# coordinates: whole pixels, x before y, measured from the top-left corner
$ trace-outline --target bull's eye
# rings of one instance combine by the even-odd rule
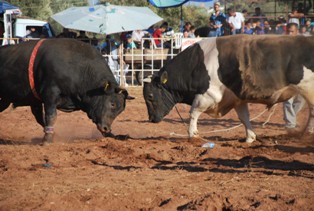
[[[111,102],[111,109],[115,109],[116,106],[115,103]]]
[[[153,94],[152,93],[148,95],[148,99],[152,101],[153,99]]]

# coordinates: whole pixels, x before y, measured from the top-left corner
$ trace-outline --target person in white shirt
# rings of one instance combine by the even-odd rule
[[[230,8],[226,11],[228,11],[228,16],[229,14],[228,20],[227,20],[231,28],[232,35],[239,34],[243,33],[244,31],[244,24],[245,20],[242,14],[243,13],[238,12],[234,12],[236,11],[232,8]]]
[[[135,44],[136,44],[137,48],[140,48],[141,46],[141,42],[143,37],[147,34],[150,34],[146,31],[140,30],[134,30],[132,33],[132,39]]]

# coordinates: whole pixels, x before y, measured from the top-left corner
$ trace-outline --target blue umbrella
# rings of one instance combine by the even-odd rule
[[[4,1],[0,1],[0,14],[3,14],[6,10],[11,9],[17,9],[19,8],[15,6],[8,3],[9,2]]]
[[[181,6],[181,18],[180,16],[181,22],[181,31],[183,28],[183,24],[182,9],[182,5],[190,1],[195,2],[210,2],[214,0],[166,0],[168,1],[162,0],[148,0],[149,3],[158,8],[165,8],[176,7]]]
[[[154,6],[160,8],[164,8],[175,7],[180,6],[190,1],[197,2],[209,2],[214,0],[166,0],[168,1],[162,0],[148,0],[149,4],[150,3]]]

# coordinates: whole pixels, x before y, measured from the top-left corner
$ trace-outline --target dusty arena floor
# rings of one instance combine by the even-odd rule
[[[147,121],[147,113],[141,88],[130,88],[129,93],[137,98],[127,102],[126,110],[114,121],[112,128],[116,138],[103,138],[94,125],[83,112],[65,113],[59,111],[56,126],[55,144],[43,147],[38,144],[43,136],[42,128],[35,122],[29,108],[8,109],[0,114],[0,210],[170,210],[314,210],[314,141],[285,136],[282,117],[282,104],[277,105],[268,123],[263,128],[263,124],[269,116],[270,112],[262,113],[266,107],[262,105],[250,105],[252,122],[259,140],[252,144],[242,143],[245,134],[243,126],[230,130],[224,130],[240,124],[233,111],[221,119],[213,119],[206,115],[202,115],[199,121],[199,130],[204,140],[187,140],[187,129],[174,108],[162,123],[154,124]],[[189,106],[179,104],[177,107],[184,120],[188,122]],[[215,143],[215,147],[210,150],[199,146],[209,141]],[[299,117],[302,119],[306,118],[308,110],[304,109]]]

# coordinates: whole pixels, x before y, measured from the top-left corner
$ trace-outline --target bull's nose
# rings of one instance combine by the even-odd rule
[[[103,130],[106,132],[110,132],[110,128],[106,126],[102,128],[104,129]]]
[[[100,125],[98,124],[97,126],[98,130],[102,133],[110,133],[111,131],[111,130],[110,126],[106,125]]]
[[[152,118],[151,116],[149,120],[154,123],[157,123],[161,121],[161,118],[154,116],[152,116]]]

